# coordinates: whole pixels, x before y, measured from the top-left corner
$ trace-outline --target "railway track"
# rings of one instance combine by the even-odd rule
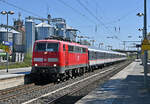
[[[31,83],[33,84],[22,85],[15,87],[2,90],[0,90],[0,100],[4,94],[5,95],[6,95],[10,93],[24,89],[26,89],[31,87],[35,84]]]
[[[71,96],[77,93],[78,92],[82,93],[80,91],[90,86],[94,84],[96,82],[89,82],[87,83],[82,86],[77,85],[79,86],[78,87],[74,89],[69,92],[66,92],[66,93],[59,96],[55,98],[54,99],[47,102],[44,104],[62,104],[62,102],[66,104],[71,104],[76,102],[73,102],[66,97]],[[105,81],[106,80],[111,77],[115,74],[122,70],[123,69],[128,65],[130,64],[128,63],[124,64],[126,65],[122,65],[116,68],[113,68],[113,70],[109,69],[111,70],[104,71],[97,75],[102,75],[97,79],[101,78],[100,79]],[[72,102],[68,102],[68,100],[70,101]],[[108,78],[106,78],[107,75]],[[97,81],[96,79],[95,81]]]
[[[28,93],[32,93],[33,91],[37,91],[41,89],[41,88],[45,88],[51,85],[53,85],[53,83],[52,83],[48,85],[43,86],[35,85],[34,83],[30,83],[32,84],[23,85],[12,88],[11,89],[3,90],[0,91],[0,102],[4,101],[8,101],[10,99],[16,98],[21,95],[27,94]],[[11,94],[12,93],[14,94]]]
[[[0,91],[0,103],[6,104],[11,103],[21,103],[25,104],[30,103],[37,103],[37,101],[44,102],[40,99],[44,99],[47,100],[46,103],[50,103],[50,104],[58,101],[58,100],[63,98],[67,96],[68,95],[73,94],[80,89],[84,88],[79,86],[78,85],[77,89],[72,88],[71,93],[69,89],[72,86],[76,86],[74,85],[81,83],[83,81],[88,82],[89,78],[94,78],[95,74],[97,73],[97,69],[93,74],[93,76],[91,73],[87,73],[83,76],[81,77],[85,77],[84,80],[80,80],[80,78],[72,79],[68,81],[57,84],[51,83],[46,85],[42,85],[38,86],[34,84],[24,85],[25,86],[14,87],[13,89],[3,90]],[[107,67],[106,67],[102,70],[100,70],[100,72],[103,76],[104,74],[104,69],[105,71],[105,72],[110,72],[110,70],[115,69],[118,65],[119,64]],[[48,97],[49,99],[44,98],[48,96],[50,95],[56,95],[54,96]],[[106,68],[110,68],[107,71],[106,70]],[[87,76],[91,76],[92,77],[87,77]],[[100,74],[96,74],[98,75],[100,75]],[[86,86],[88,85],[86,84],[85,84]],[[67,90],[68,88],[68,91],[65,91]],[[64,90],[65,88],[66,90]],[[61,91],[61,95],[60,93]],[[49,92],[49,95],[48,94]],[[32,100],[29,100],[30,99]]]

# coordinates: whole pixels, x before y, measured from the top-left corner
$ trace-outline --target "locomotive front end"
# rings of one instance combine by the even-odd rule
[[[32,68],[31,73],[42,74],[53,74],[58,73],[59,65],[59,42],[51,41],[39,41],[35,42],[33,51],[32,60]]]

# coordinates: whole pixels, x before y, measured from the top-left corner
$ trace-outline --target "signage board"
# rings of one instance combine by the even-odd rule
[[[3,40],[3,44],[7,46],[12,46],[12,42],[4,41]]]
[[[144,39],[142,43],[141,49],[144,50],[150,50],[150,43],[148,39]]]

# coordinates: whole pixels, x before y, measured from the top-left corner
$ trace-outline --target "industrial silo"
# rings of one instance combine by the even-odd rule
[[[76,41],[76,31],[78,30],[71,27],[67,26],[66,29],[66,39],[72,41]]]
[[[0,27],[0,43],[4,42],[2,41],[7,41],[12,42],[13,38],[12,40],[13,35],[12,32],[8,31],[8,39],[7,36],[7,29],[3,27]]]
[[[55,35],[60,36],[58,37],[66,38],[66,21],[62,18],[56,18],[52,19],[52,22],[55,27],[56,27],[55,30]]]
[[[27,54],[31,54],[33,49],[33,45],[35,41],[35,24],[33,20],[31,19],[26,19],[25,24],[26,38],[26,52]]]
[[[56,35],[62,38],[66,38],[66,29],[62,28],[60,28],[56,30]]]
[[[39,40],[44,39],[52,35],[54,35],[54,27],[52,27],[52,26],[48,24],[43,22],[44,23],[41,23],[37,25],[36,26],[36,36],[37,34],[36,39]]]
[[[66,23],[60,22],[61,23],[56,23],[56,27],[59,28],[66,28]]]
[[[13,33],[13,45],[22,45],[22,34],[19,32],[12,29],[12,30],[9,31]]]

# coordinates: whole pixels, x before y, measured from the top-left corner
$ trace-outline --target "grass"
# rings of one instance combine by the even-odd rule
[[[12,64],[8,66],[9,69],[16,68],[29,67],[31,66],[31,57],[25,57],[24,62],[20,62]],[[1,64],[0,69],[6,69],[6,65],[2,65]]]

